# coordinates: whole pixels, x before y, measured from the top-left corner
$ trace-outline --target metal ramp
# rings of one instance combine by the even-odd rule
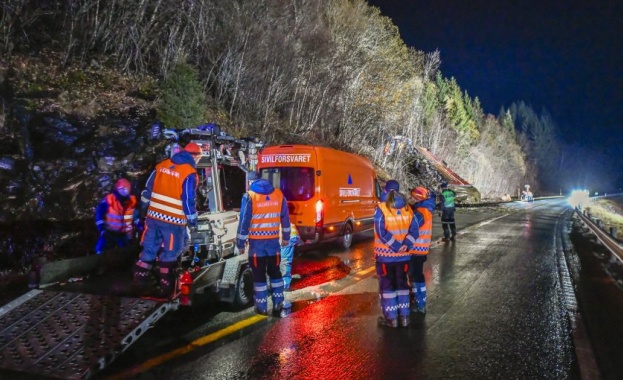
[[[178,303],[164,303],[138,298],[98,295],[46,290],[33,290],[21,297],[0,308],[0,368],[54,378],[69,379],[79,379],[88,378],[103,369],[170,310],[177,308]]]

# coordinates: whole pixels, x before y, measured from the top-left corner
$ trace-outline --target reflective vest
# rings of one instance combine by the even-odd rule
[[[447,208],[451,207],[455,207],[455,197],[456,195],[454,191],[447,189],[443,190],[441,194],[443,207]]]
[[[404,207],[400,209],[388,209],[385,203],[380,203],[378,206],[384,215],[385,227],[387,231],[391,232],[395,240],[399,241],[403,241],[407,235],[414,215],[409,206]],[[374,253],[375,257],[397,258],[404,257],[406,262],[411,254],[407,251],[403,252],[395,252],[387,245],[382,242],[376,230],[375,231]]]
[[[413,244],[413,249],[409,251],[410,254],[425,255],[429,253],[432,237],[433,218],[432,214],[428,208],[422,207],[418,207],[416,210],[422,214],[424,218],[424,222],[419,228],[419,235],[414,245]]]
[[[196,171],[190,164],[175,164],[169,159],[167,159],[157,165],[155,169],[155,176],[147,214],[148,217],[177,225],[187,225],[187,219],[183,209],[183,204],[181,199],[183,182],[190,175],[196,175]]]
[[[284,199],[281,190],[275,189],[271,194],[260,194],[252,191],[248,191],[252,204],[252,214],[249,229],[249,239],[278,239],[280,235],[281,217],[282,206]]]
[[[132,194],[124,204],[120,202],[118,198],[112,192],[105,197],[106,204],[108,204],[108,208],[105,219],[106,226],[109,230],[124,233],[131,233],[133,230],[133,221],[134,213],[137,202],[136,197]]]

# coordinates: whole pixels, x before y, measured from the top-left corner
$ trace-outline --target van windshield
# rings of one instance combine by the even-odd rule
[[[279,188],[283,193],[285,197],[288,201],[306,201],[313,197],[315,188],[314,179],[314,169],[310,167],[276,167],[274,168],[265,168],[261,170],[262,178],[268,179],[272,183],[275,188]]]

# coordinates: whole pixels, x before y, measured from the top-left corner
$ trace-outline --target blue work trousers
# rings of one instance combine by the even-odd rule
[[[116,247],[123,248],[128,246],[130,239],[126,233],[105,230],[101,232],[101,233],[96,245],[96,254],[101,254],[105,251]]]
[[[410,291],[407,278],[407,274],[409,269],[409,261],[399,262],[389,262],[385,263],[376,261],[376,270],[379,281],[379,293],[381,302],[381,306],[383,314],[388,320],[393,320],[399,316],[410,316],[410,302],[409,297]]]
[[[147,218],[144,232],[142,238],[143,251],[140,256],[140,260],[144,262],[154,262],[158,256],[161,263],[175,262],[182,253],[187,237],[186,227],[172,224],[150,218]]]
[[[263,314],[267,313],[267,303],[269,294],[272,299],[274,308],[279,307],[283,304],[284,300],[283,288],[284,284],[280,270],[280,252],[281,248],[278,239],[249,239],[249,250],[248,255],[249,263],[253,273],[254,291],[254,303],[257,311]],[[270,291],[266,280],[267,274],[270,279]]]

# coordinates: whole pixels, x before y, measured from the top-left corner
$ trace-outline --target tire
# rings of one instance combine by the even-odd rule
[[[241,307],[246,306],[253,301],[253,275],[250,267],[246,266],[242,270],[237,282],[235,292],[235,304]]]
[[[353,231],[352,226],[348,223],[346,223],[343,229],[342,235],[341,236],[339,240],[340,244],[343,249],[348,249],[351,247],[353,238]]]

